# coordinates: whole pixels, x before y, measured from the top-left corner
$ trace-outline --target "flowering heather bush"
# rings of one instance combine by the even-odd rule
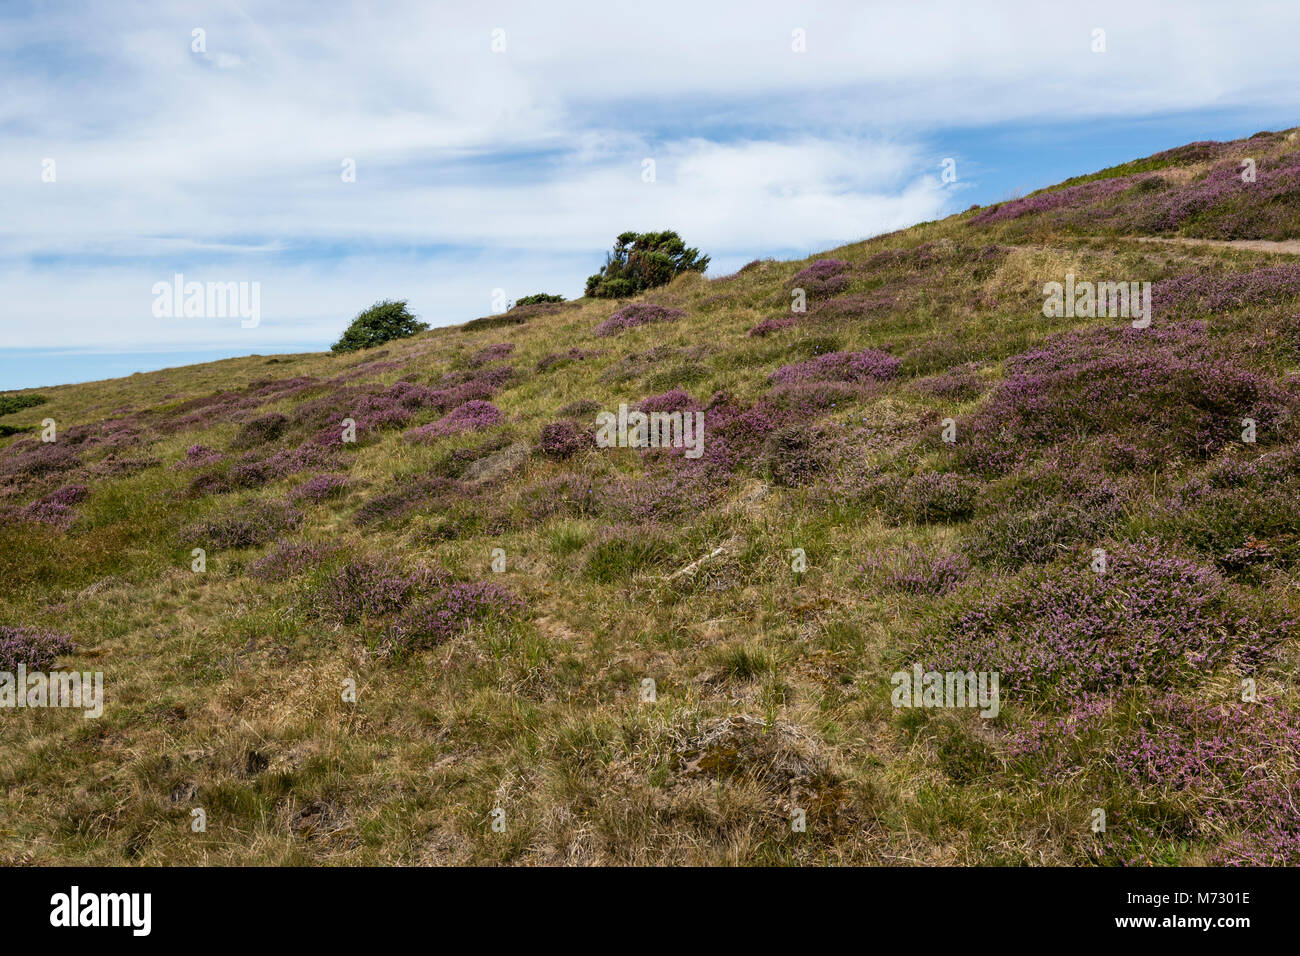
[[[948,523],[967,519],[973,514],[981,483],[967,476],[952,472],[940,473],[926,471],[914,474],[903,483],[895,512],[898,516],[913,523]]]
[[[389,634],[390,646],[395,650],[407,652],[429,648],[454,637],[472,622],[494,617],[508,618],[517,616],[524,611],[524,603],[509,590],[495,583],[458,583],[439,588],[404,610],[391,627]]]
[[[822,322],[832,322],[846,320],[859,321],[887,314],[899,306],[901,290],[896,287],[882,288],[863,293],[849,296],[842,296],[820,301],[809,315],[810,319]]]
[[[1137,176],[1125,176],[1087,182],[1073,186],[1039,193],[1035,195],[987,207],[968,220],[970,226],[981,225],[1015,219],[1027,215],[1046,212],[1064,207],[1075,208],[1112,197],[1135,186],[1141,181],[1151,177]]]
[[[643,412],[668,412],[688,410],[696,410],[700,407],[693,397],[683,389],[674,389],[664,393],[648,396],[636,403],[635,408]]]
[[[253,419],[244,424],[231,443],[231,449],[243,449],[273,441],[282,436],[289,426],[289,420],[287,416],[277,413],[271,413]]]
[[[608,319],[596,326],[594,330],[595,335],[605,337],[614,335],[631,328],[648,324],[673,321],[684,317],[686,313],[682,310],[646,303],[633,303],[617,311]]]
[[[399,612],[418,599],[439,589],[446,583],[442,573],[423,568],[411,573],[404,572],[393,560],[363,558],[347,562],[317,587],[314,594],[314,606],[318,612],[344,623],[355,623],[366,617],[381,617]]]
[[[491,345],[477,351],[469,358],[468,363],[471,367],[478,367],[493,361],[499,360],[508,356],[513,352],[515,347],[514,343],[506,342]]]
[[[291,501],[308,501],[314,503],[319,503],[338,495],[348,486],[348,478],[343,475],[326,473],[315,476],[295,488],[289,495]]]
[[[557,412],[558,417],[579,420],[592,420],[597,413],[602,410],[601,403],[591,399],[579,399],[560,408]]]
[[[174,467],[178,470],[205,467],[216,464],[223,460],[224,455],[202,444],[195,444],[188,447],[184,458]]]
[[[1174,315],[1194,316],[1221,313],[1249,306],[1268,305],[1300,298],[1300,265],[1278,265],[1247,272],[1217,275],[1200,272],[1188,273],[1155,283],[1152,290],[1153,311],[1157,316]]]
[[[397,520],[417,511],[431,508],[454,497],[460,485],[456,482],[437,475],[399,482],[395,489],[377,496],[359,507],[354,515],[354,521],[362,526]]]
[[[544,456],[557,460],[564,460],[595,444],[593,435],[581,430],[571,421],[564,420],[550,423],[543,426],[539,440],[539,449]]]
[[[489,401],[471,400],[453,410],[439,420],[408,432],[406,436],[409,441],[425,441],[469,431],[482,430],[498,424],[503,418],[502,412]]]
[[[439,411],[445,412],[471,401],[486,401],[492,397],[515,377],[515,370],[513,366],[500,366],[492,368],[485,368],[464,377],[457,381],[450,377],[445,376],[439,387],[430,394],[429,405]]]
[[[1030,483],[1020,482],[1002,490],[985,503],[963,546],[964,553],[982,564],[1014,569],[1028,563],[1046,564],[1077,548],[1079,544],[1098,541],[1122,522],[1133,497],[1129,487],[1081,465],[1069,465],[1053,462],[1046,468],[1069,477],[1058,486],[1043,494]]]
[[[572,347],[565,352],[550,353],[538,361],[536,368],[538,372],[544,372],[567,365],[575,361],[581,361],[604,354],[603,352],[594,350],[586,350],[576,347]]]
[[[1275,644],[1295,631],[1295,622],[1265,623],[1255,622],[1215,571],[1178,558],[1125,545],[1109,553],[1107,572],[1098,575],[1084,558],[1029,572],[1009,581],[929,637],[925,651],[936,670],[1000,671],[1004,687],[1019,699],[1077,699],[1087,693],[1103,693],[1128,685],[1168,686],[1197,677],[1229,662],[1250,669],[1268,658]]]
[[[46,672],[52,668],[60,655],[71,654],[76,646],[70,637],[49,630],[24,627],[0,626],[0,672],[14,673],[20,664],[30,671]]]
[[[749,406],[741,405],[725,394],[716,394],[705,406],[707,429],[703,456],[693,461],[680,456],[673,459],[676,466],[688,471],[698,480],[729,480],[739,468],[747,468],[757,474],[764,474],[768,469],[765,446],[768,436],[782,426],[797,421],[799,416],[793,411],[762,402]]]
[[[895,523],[949,523],[968,519],[973,513],[983,485],[978,480],[961,473],[922,471],[909,476],[876,469],[858,479],[855,485],[845,489],[850,495],[876,506],[886,518]]]
[[[929,555],[918,547],[913,546],[899,552],[887,551],[874,551],[858,569],[866,578],[869,586],[876,586],[898,590],[917,595],[944,595],[967,579],[970,569],[969,562],[960,555],[949,553]]]
[[[783,329],[793,326],[799,322],[799,315],[789,315],[780,317],[770,318],[763,321],[749,330],[747,334],[753,337],[762,337]]]
[[[798,487],[811,484],[817,476],[828,470],[834,460],[832,442],[826,430],[820,426],[796,423],[777,428],[768,435],[764,448],[764,460],[768,474],[775,485],[786,487]]]
[[[1129,865],[1151,864],[1150,845],[1173,839],[1218,840],[1228,835],[1211,857],[1214,864],[1261,866],[1300,866],[1300,717],[1280,701],[1263,698],[1252,704],[1221,705],[1170,694],[1163,694],[1138,708],[1112,708],[1105,700],[1085,700],[1062,717],[1034,723],[1009,738],[1009,754],[1030,779],[1061,783],[1082,781],[1097,794],[1099,805],[1121,808],[1128,825],[1109,829],[1102,854]],[[1145,825],[1143,807],[1161,808],[1160,816]]]
[[[864,384],[892,379],[899,372],[900,362],[886,352],[873,349],[866,349],[856,352],[836,352],[823,355],[807,361],[783,366],[770,376],[770,381],[776,385],[814,381],[834,381]]]
[[[285,477],[302,471],[340,467],[344,459],[340,453],[340,447],[337,443],[329,445],[313,440],[291,449],[284,449],[276,451],[263,462],[269,476],[276,479]]]
[[[89,495],[89,487],[78,484],[68,484],[22,508],[12,509],[0,513],[0,521],[34,522],[65,529],[71,526],[76,518],[72,506],[81,502]]]
[[[772,406],[806,415],[816,415],[826,410],[849,404],[863,397],[864,390],[862,386],[843,382],[825,381],[800,381],[777,386],[771,390],[767,400]]]
[[[295,529],[302,521],[302,513],[288,503],[268,500],[254,500],[237,507],[228,512],[192,526],[184,535],[185,543],[195,542],[202,546],[233,549],[249,547],[265,543],[285,531]]]
[[[51,474],[69,471],[82,463],[74,449],[60,442],[46,443],[30,440],[14,442],[6,451],[4,463],[0,467],[0,474],[14,475],[29,478],[43,477]]]
[[[1261,443],[1283,417],[1290,399],[1284,390],[1267,377],[1240,366],[1225,350],[1227,343],[1211,341],[1200,322],[1160,328],[1104,327],[1055,335],[1038,348],[1007,360],[1007,376],[990,399],[959,430],[958,452],[966,466],[997,474],[1033,457],[1040,450],[1103,436],[1109,441],[1121,440],[1168,455],[1179,452],[1204,456],[1238,440],[1243,416],[1257,419]]]
[[[719,482],[702,479],[694,467],[669,467],[650,470],[642,480],[619,480],[606,486],[599,514],[633,522],[675,522],[707,514],[720,505],[726,486]]]
[[[1220,568],[1233,574],[1261,565],[1290,566],[1300,560],[1300,448],[1290,446],[1256,458],[1230,458],[1219,461],[1204,474],[1187,481],[1158,509],[1154,525],[1156,533],[1165,539],[1181,543],[1211,557]]]
[[[319,543],[286,543],[281,543],[249,567],[249,574],[270,581],[282,581],[315,569],[339,550],[339,545]]]
[[[910,387],[923,394],[948,401],[959,402],[971,401],[984,393],[988,387],[978,376],[979,363],[967,363],[965,364],[911,383]]]
[[[787,284],[793,288],[803,288],[809,297],[833,296],[845,290],[849,283],[849,276],[844,274],[848,267],[847,263],[837,259],[829,258],[815,261],[796,274]]]

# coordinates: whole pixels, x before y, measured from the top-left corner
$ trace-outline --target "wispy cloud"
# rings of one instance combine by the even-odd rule
[[[944,185],[938,176],[944,130],[1012,123],[1087,123],[1092,116],[1135,117],[1206,108],[1285,113],[1300,99],[1300,63],[1292,49],[1300,12],[1292,3],[1253,4],[1248,18],[1220,3],[750,3],[721,5],[673,2],[618,7],[576,3],[459,5],[292,2],[246,9],[236,4],[9,4],[0,14],[0,184],[0,283],[5,291],[3,331],[6,345],[176,346],[247,343],[249,351],[329,339],[356,310],[381,296],[407,297],[432,322],[459,321],[489,311],[492,290],[577,292],[615,234],[629,228],[676,228],[726,271],[757,255],[802,254],[944,214],[970,202],[970,179]],[[263,321],[258,329],[152,318],[150,287],[178,271],[200,279],[261,281]],[[1106,30],[1106,54],[1089,50],[1093,28]],[[961,155],[960,169],[979,169],[979,155]],[[45,159],[54,160],[55,182],[41,181]],[[344,162],[355,162],[356,182],[343,182]],[[806,52],[792,50],[796,29],[804,32]]]

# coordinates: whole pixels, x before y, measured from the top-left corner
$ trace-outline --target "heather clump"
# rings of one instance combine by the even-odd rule
[[[609,318],[595,327],[594,334],[601,337],[608,337],[629,329],[645,325],[679,320],[687,314],[682,310],[646,303],[633,303],[617,311]]]
[[[224,457],[222,453],[202,444],[195,444],[188,447],[184,458],[174,466],[177,470],[207,467],[214,465],[222,461]]]
[[[88,486],[80,484],[68,484],[61,487],[24,507],[0,511],[0,522],[6,521],[29,522],[48,525],[62,529],[68,529],[74,522],[76,517],[73,506],[82,502],[89,496],[90,491]]]
[[[67,472],[80,465],[82,461],[74,448],[60,442],[46,443],[28,440],[16,442],[4,450],[5,457],[0,466],[0,474],[16,476],[24,479],[41,478],[52,474]]]
[[[1126,544],[1110,551],[1102,574],[1083,558],[1032,570],[1008,581],[923,640],[923,651],[933,670],[998,671],[1008,695],[1020,699],[1068,700],[1138,684],[1161,687],[1183,683],[1229,663],[1250,670],[1269,657],[1277,643],[1296,630],[1294,621],[1258,620],[1217,571],[1160,551]]]
[[[1157,316],[1177,316],[1198,317],[1208,314],[1219,314],[1251,306],[1273,305],[1300,298],[1300,265],[1277,265],[1250,271],[1221,274],[1204,271],[1189,272],[1155,283],[1152,290],[1152,309]]]
[[[763,460],[771,481],[778,486],[794,488],[810,484],[821,474],[829,469],[833,461],[833,448],[831,439],[825,428],[800,422],[776,428],[765,440]]]
[[[544,456],[556,460],[567,460],[587,448],[594,446],[594,439],[592,434],[581,429],[570,420],[561,420],[544,425],[539,436],[538,449]]]
[[[1075,209],[1108,199],[1134,187],[1147,177],[1137,176],[1124,176],[1086,182],[1073,186],[1041,192],[1035,195],[1013,200],[984,208],[968,220],[969,225],[976,226],[1017,219],[1024,216],[1044,213],[1064,208]]]
[[[864,293],[824,299],[816,303],[814,309],[808,314],[810,319],[819,322],[860,322],[864,320],[885,315],[899,306],[903,290],[895,286],[874,289]]]
[[[673,389],[668,392],[647,396],[636,403],[635,408],[640,411],[647,413],[656,412],[690,411],[697,410],[699,406],[693,397],[683,389]]]
[[[473,368],[480,367],[491,362],[503,359],[510,355],[515,349],[514,343],[506,342],[487,346],[477,351],[467,359],[467,364]]]
[[[979,397],[989,388],[979,375],[980,363],[966,363],[934,375],[911,382],[909,387],[924,395],[952,402],[967,402]]]
[[[1179,542],[1211,558],[1221,569],[1236,574],[1263,567],[1290,567],[1300,560],[1300,448],[1290,446],[1259,456],[1236,455],[1221,459],[1200,475],[1189,478],[1159,505],[1153,524],[1155,533],[1167,540]]]
[[[768,395],[767,402],[774,407],[804,415],[816,415],[830,409],[842,407],[863,398],[866,390],[859,384],[845,382],[812,380],[808,381],[797,381],[775,386]]]
[[[524,613],[524,603],[512,592],[499,584],[488,582],[455,582],[436,589],[419,599],[401,612],[388,630],[387,647],[393,651],[406,652],[422,650],[443,643],[463,631],[469,624],[494,618],[509,619]]]
[[[846,274],[849,265],[842,260],[831,258],[817,260],[798,272],[787,284],[793,288],[802,288],[811,299],[837,295],[849,286],[850,276]]]
[[[1134,492],[1128,484],[1082,466],[1048,462],[1038,474],[1028,473],[998,487],[986,490],[979,512],[961,549],[972,559],[984,565],[1014,569],[1027,564],[1047,564],[1087,543],[1096,542],[1121,525],[1133,503]]]
[[[346,624],[356,623],[365,618],[378,618],[400,612],[419,598],[436,590],[445,584],[445,577],[441,572],[426,568],[408,572],[390,558],[357,558],[347,562],[317,583],[313,593],[312,606],[317,613]]]
[[[69,636],[48,629],[0,625],[0,672],[15,673],[20,664],[30,671],[44,672],[51,670],[59,656],[72,653],[75,649],[75,644]]]
[[[874,348],[851,352],[834,352],[821,355],[807,361],[785,365],[772,374],[770,381],[775,385],[785,385],[804,382],[833,381],[861,384],[867,384],[889,380],[896,376],[900,368],[900,361],[886,352]]]
[[[414,513],[431,509],[454,499],[461,486],[455,481],[443,476],[425,476],[399,481],[393,489],[380,494],[362,504],[354,514],[354,520],[358,525],[367,526],[396,521]]]
[[[439,420],[412,430],[405,435],[408,441],[426,441],[470,431],[484,430],[497,424],[504,419],[500,409],[490,402],[479,400],[471,400],[450,411]]]
[[[268,542],[282,533],[297,527],[302,521],[302,513],[294,506],[286,502],[270,500],[252,500],[192,526],[183,535],[184,543],[208,547],[236,549],[251,547]]]
[[[749,330],[747,334],[752,337],[763,337],[795,325],[799,322],[799,315],[788,315],[766,319]]]
[[[1112,817],[1126,821],[1124,826],[1109,828],[1094,849],[1101,859],[1135,866],[1161,862],[1156,849],[1173,841],[1205,841],[1215,845],[1208,862],[1221,865],[1300,866],[1300,717],[1284,702],[1264,697],[1252,703],[1223,704],[1165,692],[1153,699],[1112,704],[1104,700],[1084,700],[1059,717],[1033,722],[1008,738],[1008,754],[1020,776],[1048,785],[1083,789],[1091,804],[1108,807]]]
[[[859,569],[868,588],[882,588],[896,590],[919,596],[938,596],[946,594],[960,585],[970,574],[970,563],[961,555],[948,552],[930,554],[914,545],[907,548],[892,550],[878,550],[868,555]]]
[[[605,482],[580,473],[565,473],[547,477],[522,489],[519,496],[520,504],[530,519],[534,521],[542,521],[555,516],[580,517],[594,517],[603,513],[607,503]]]
[[[292,490],[289,495],[291,501],[307,501],[313,503],[320,503],[324,501],[341,495],[349,483],[345,475],[326,473],[314,476]]]
[[[304,543],[282,542],[249,566],[249,574],[275,583],[316,570],[340,550],[340,545],[324,543]]]
[[[1260,442],[1265,442],[1287,412],[1290,396],[1269,377],[1243,366],[1224,343],[1210,339],[1203,324],[1191,323],[1161,328],[1106,327],[1065,333],[1051,337],[1043,345],[1006,361],[1006,377],[991,397],[959,429],[958,455],[968,467],[999,474],[1036,457],[1046,450],[1103,438],[1107,442],[1126,441],[1165,457],[1181,454],[1204,457],[1239,439],[1244,417],[1256,420]]]
[[[276,440],[282,436],[290,425],[288,416],[278,413],[272,413],[254,418],[243,425],[232,441],[230,446],[232,450],[245,449]]]

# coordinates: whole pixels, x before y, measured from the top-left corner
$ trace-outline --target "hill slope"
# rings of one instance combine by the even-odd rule
[[[1300,530],[1300,259],[1269,248],[1144,239],[1293,240],[1300,234],[1300,143],[1292,131],[1229,144],[1194,144],[1024,198],[852,245],[803,262],[756,261],[730,278],[685,277],[636,301],[531,306],[350,355],[257,356],[40,391],[45,403],[6,412],[0,457],[0,672],[16,665],[104,672],[104,716],[88,721],[76,710],[0,709],[0,860],[10,863],[929,863],[1300,862],[1297,694]],[[620,407],[704,413],[703,451],[594,447],[596,415]],[[1153,320],[1043,313],[1047,282],[1151,282]],[[898,706],[897,686],[914,668],[999,675],[997,708]],[[1243,157],[1257,160],[1256,182],[1238,176]],[[56,441],[38,436],[43,418],[56,420]]]

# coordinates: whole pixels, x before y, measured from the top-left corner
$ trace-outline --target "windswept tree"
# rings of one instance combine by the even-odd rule
[[[411,336],[430,327],[408,311],[406,300],[395,301],[384,299],[358,314],[340,338],[330,349],[335,352],[348,352],[380,345],[394,339]]]
[[[585,295],[598,298],[621,298],[635,295],[645,290],[666,284],[678,275],[688,271],[704,272],[710,260],[708,256],[701,256],[698,248],[689,248],[675,231],[639,233],[629,231],[618,236],[613,249],[607,256],[604,268],[587,279]]]

